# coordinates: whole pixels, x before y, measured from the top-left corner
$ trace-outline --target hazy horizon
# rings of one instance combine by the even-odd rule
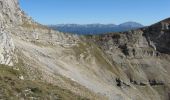
[[[49,0],[45,2],[45,0],[44,1],[40,0],[20,0],[20,4],[22,9],[30,16],[35,20],[40,23],[45,25],[64,24],[92,24],[96,23],[107,24],[120,24],[122,23],[131,21],[140,23],[143,25],[147,26],[164,19],[170,17],[170,15],[168,11],[170,10],[170,1],[168,0],[139,0],[141,1],[134,0],[128,1],[130,0],[119,0],[115,1],[111,0],[81,0],[70,0],[72,1],[64,0]]]
[[[140,22],[130,21],[125,21],[127,22],[120,23],[116,24],[118,23],[79,23],[81,24],[77,23],[63,23],[51,24],[46,24],[49,25],[56,25],[69,24],[67,25],[71,24],[82,25],[87,25],[96,24],[109,25],[109,24],[118,25],[128,22],[133,22],[141,24]],[[143,25],[143,24],[142,23],[142,25]]]

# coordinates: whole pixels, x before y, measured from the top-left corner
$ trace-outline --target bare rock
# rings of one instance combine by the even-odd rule
[[[13,59],[15,47],[12,39],[7,33],[2,32],[1,34],[0,32],[0,64],[5,64],[6,65],[13,66],[13,60],[12,62]]]

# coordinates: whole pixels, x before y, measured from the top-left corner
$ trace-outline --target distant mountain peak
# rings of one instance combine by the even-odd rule
[[[131,22],[133,21],[129,22],[123,23],[119,25],[111,24],[61,24],[48,26],[55,30],[57,30],[63,32],[69,33],[82,34],[100,34],[112,32],[121,32],[130,30],[139,28],[144,27],[142,24],[135,22]]]
[[[136,22],[130,21],[123,23],[118,26],[123,27],[135,27],[138,28],[143,27],[145,26],[141,24]]]

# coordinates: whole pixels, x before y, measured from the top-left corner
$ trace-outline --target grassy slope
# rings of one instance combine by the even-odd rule
[[[81,97],[77,95],[76,95],[68,90],[63,89],[57,86],[54,86],[51,84],[44,83],[40,81],[34,81],[23,79],[25,80],[21,80],[19,77],[21,74],[21,72],[17,70],[14,70],[14,69],[4,65],[0,65],[0,99],[9,100],[17,100],[22,98],[26,100],[32,100],[36,99],[41,100],[85,100],[88,98]]]

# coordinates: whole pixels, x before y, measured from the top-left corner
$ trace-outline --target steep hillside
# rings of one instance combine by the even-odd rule
[[[152,100],[169,100],[170,67],[169,44],[168,34],[169,32],[169,19],[163,21],[150,27],[132,31],[120,33],[112,33],[104,35],[92,36],[80,36],[63,33],[51,30],[46,27],[35,22],[24,14],[19,8],[18,1],[16,0],[7,0],[1,1],[0,6],[3,10],[0,10],[1,17],[0,18],[1,23],[0,42],[0,76],[1,80],[0,83],[1,87],[0,92],[0,98],[5,99],[23,99],[27,100],[34,99],[40,99],[38,100],[47,99],[52,100],[56,99],[69,100],[83,99],[98,100]],[[167,39],[163,38],[167,37]]]
[[[73,36],[62,33],[56,32],[47,28],[47,27],[41,25],[35,22],[30,18],[26,16],[24,12],[19,9],[18,0],[6,0],[1,2],[1,13],[0,11],[1,16],[0,20],[2,21],[1,26],[0,39],[1,37],[0,46],[0,64],[2,64],[1,71],[5,73],[1,75],[2,79],[0,84],[2,84],[0,98],[5,99],[12,99],[12,100],[17,98],[21,99],[23,98],[27,100],[28,99],[32,98],[36,99],[49,98],[52,100],[55,98],[59,98],[69,100],[69,97],[77,99],[84,99],[89,98],[98,100],[99,98],[104,99],[105,97],[99,95],[86,88],[86,87],[76,82],[70,78],[65,76],[62,70],[68,72],[63,66],[68,67],[69,63],[67,66],[62,62],[62,57],[68,55],[64,53],[67,52],[67,48],[70,48],[76,44],[78,40],[77,36]],[[35,87],[36,88],[35,92],[30,89]],[[15,75],[16,70],[20,74]],[[17,84],[17,85],[11,85],[11,82]],[[18,87],[19,83],[22,87]],[[44,86],[46,88],[40,88]],[[12,90],[16,88],[18,90]],[[42,90],[44,92],[38,92]]]
[[[139,90],[144,96],[145,94],[145,99],[157,100],[167,100],[170,98],[169,95],[169,91],[170,79],[169,81],[170,68],[169,64],[170,64],[169,48],[170,34],[170,22],[169,24],[170,19],[169,18],[164,20],[149,27],[122,33],[112,33],[104,35],[96,36],[92,36],[91,35],[90,40],[95,40],[94,42],[96,43],[107,56],[110,61],[114,64],[116,63],[126,76],[129,80],[129,81],[125,80],[122,76],[117,76],[117,79],[119,79],[121,84],[120,86],[121,88],[124,83],[122,82],[124,82],[129,85],[129,84],[133,84],[133,86]],[[141,90],[141,88],[143,89],[145,90]],[[152,95],[150,94],[148,93],[152,93]],[[123,90],[127,91],[126,89]],[[136,94],[134,95],[137,95],[137,91]]]

